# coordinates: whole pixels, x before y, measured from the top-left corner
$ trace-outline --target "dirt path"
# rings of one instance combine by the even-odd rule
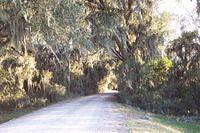
[[[19,118],[0,125],[0,133],[71,133],[69,132],[77,133],[81,133],[88,132],[95,133],[97,132],[101,133],[106,132],[104,133],[111,132],[121,132],[119,133],[128,132],[124,126],[124,116],[118,110],[113,101],[115,100],[115,94],[108,93],[110,94],[102,94],[84,97],[72,100],[73,101],[66,101],[44,108],[40,110],[24,116]]]
[[[83,97],[71,100],[64,101],[54,105],[49,106],[19,118],[0,125],[0,133],[147,133],[158,133],[163,132],[170,133],[179,132],[171,128],[163,125],[153,120],[152,116],[148,114],[129,106],[125,106],[116,102],[116,93],[108,93],[106,94],[102,94]]]

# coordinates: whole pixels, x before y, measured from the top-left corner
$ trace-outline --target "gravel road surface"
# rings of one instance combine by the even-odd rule
[[[44,108],[27,115],[21,117],[7,122],[1,125],[0,126],[0,133],[121,133],[128,132],[125,126],[124,127],[125,118],[122,113],[120,113],[116,105],[116,93],[104,93],[106,94],[101,94],[89,96],[78,98],[71,100],[67,100]]]

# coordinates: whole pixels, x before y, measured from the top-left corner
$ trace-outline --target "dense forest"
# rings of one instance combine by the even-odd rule
[[[119,96],[122,102],[148,110],[153,112],[178,115],[200,115],[200,37],[198,33],[199,26],[200,1],[196,0],[196,14],[197,18],[191,17],[195,23],[197,31],[183,31],[182,35],[173,40],[167,41],[170,33],[168,26],[170,19],[170,15],[166,13],[158,14],[156,8],[159,4],[159,0],[0,0],[0,111],[7,110],[14,110],[38,106],[44,106],[57,101],[73,96],[78,96],[87,95],[104,92],[105,88],[119,90]]]

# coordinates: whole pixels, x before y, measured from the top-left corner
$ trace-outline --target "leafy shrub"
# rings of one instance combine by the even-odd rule
[[[168,53],[168,57],[164,57],[160,59],[154,59],[148,61],[142,65],[139,63],[133,63],[133,65],[130,65],[132,60],[128,60],[128,63],[124,63],[119,67],[121,74],[119,74],[118,79],[120,81],[119,87],[121,98],[127,103],[141,107],[141,108],[150,110],[156,112],[173,114],[178,115],[199,115],[200,109],[200,104],[199,100],[200,94],[200,56],[200,46],[198,40],[198,36],[197,32],[189,32],[181,34],[182,36],[174,40],[171,45],[167,49]]]
[[[172,67],[172,61],[167,58],[168,57],[162,57],[164,58],[152,60],[146,64],[144,70],[142,74],[143,74],[143,76],[145,87],[147,87],[153,89],[158,89],[164,84],[168,77],[168,75],[167,75],[169,71]]]

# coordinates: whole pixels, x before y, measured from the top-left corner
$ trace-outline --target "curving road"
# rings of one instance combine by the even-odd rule
[[[124,126],[125,118],[119,111],[115,103],[116,98],[115,93],[108,93],[106,94],[101,94],[83,97],[58,103],[39,110],[32,113],[19,118],[0,125],[0,133],[116,133],[120,133],[127,132],[127,130]]]

